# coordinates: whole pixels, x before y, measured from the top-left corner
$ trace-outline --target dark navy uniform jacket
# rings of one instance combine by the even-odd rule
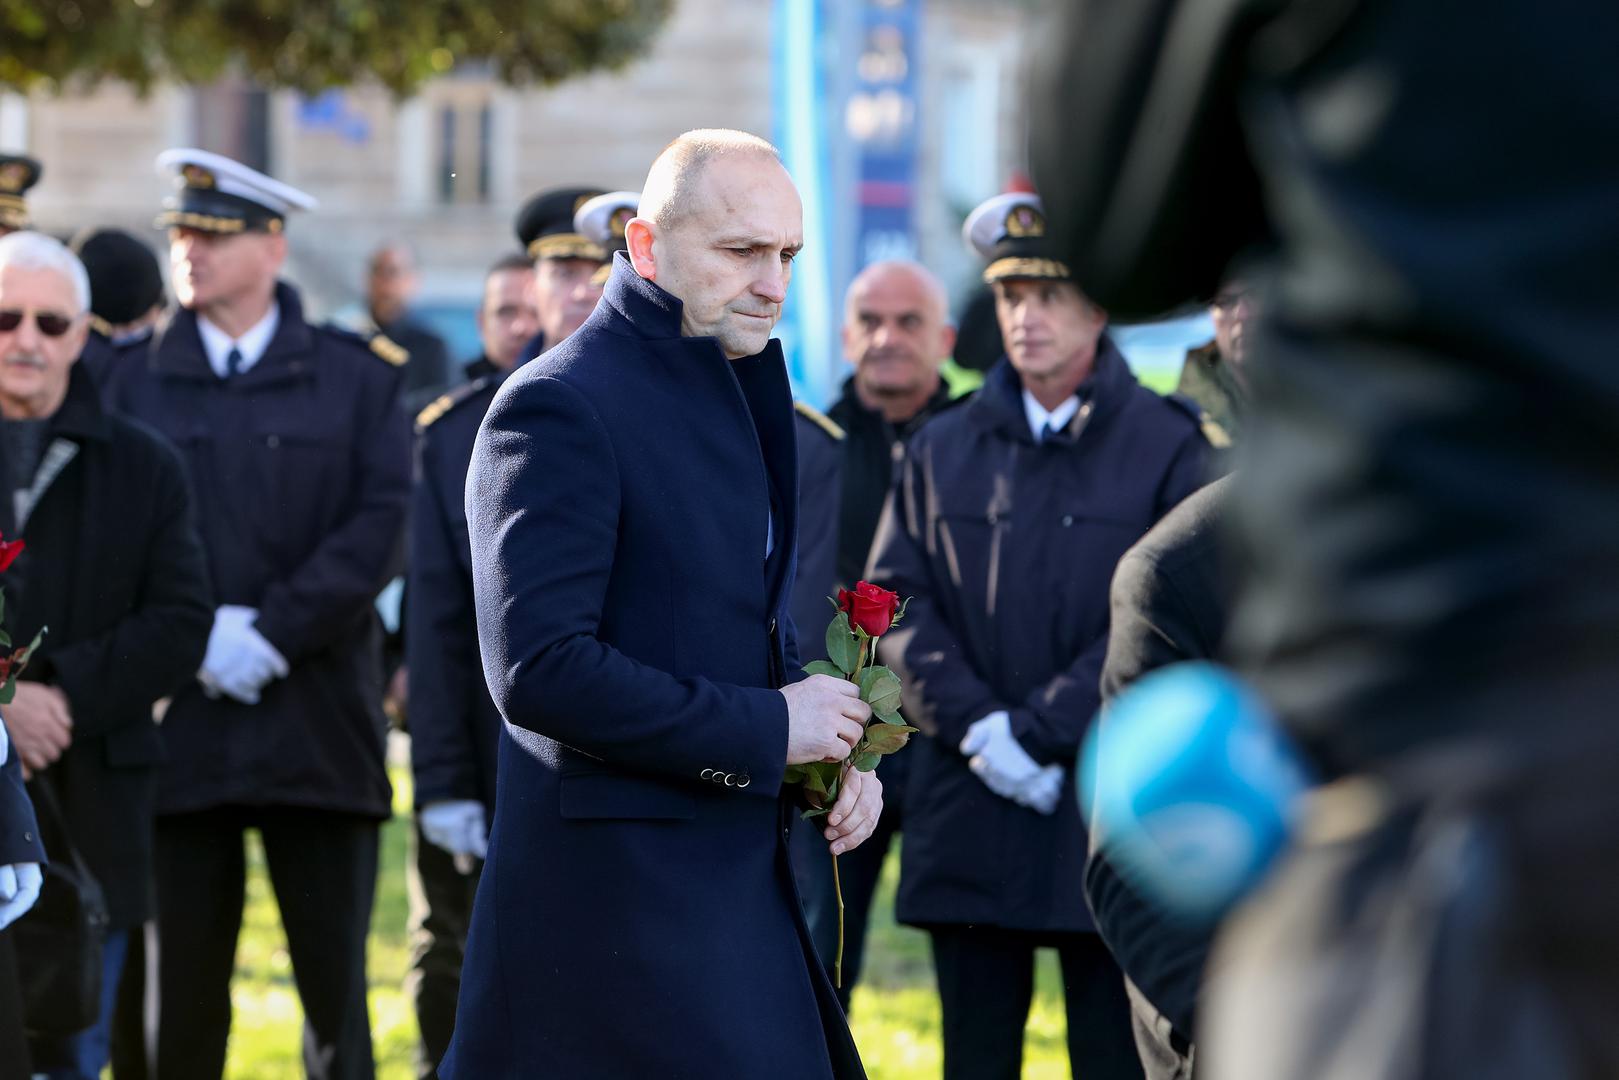
[[[478,646],[465,499],[466,478],[479,426],[506,373],[497,369],[443,395],[418,416],[418,475],[411,499],[405,641],[410,684],[411,750],[416,807],[440,800],[480,800],[493,812],[497,745],[502,721],[487,688]]]
[[[481,650],[491,691],[504,719],[494,825],[470,929],[455,1037],[440,1074],[452,1080],[498,1076],[824,1079],[864,1076],[840,1008],[809,940],[788,862],[787,830],[796,816],[782,789],[787,743],[787,702],[776,690],[798,667],[788,612],[797,514],[793,405],[779,344],[738,362],[727,361],[712,338],[682,338],[680,301],[635,274],[619,255],[602,301],[581,330],[511,376],[497,394],[480,431],[466,488]]]
[[[8,731],[6,760],[0,766],[0,866],[29,862],[46,863],[46,854],[41,840],[33,807],[22,778],[21,759],[10,740]]]
[[[895,495],[879,528],[869,579],[912,599],[906,619],[878,647],[906,684],[905,716],[925,732],[912,740],[898,916],[912,924],[968,923],[1036,931],[1090,930],[1082,884],[1087,843],[1069,778],[1057,813],[1046,817],[991,792],[970,770],[958,747],[970,724],[998,709],[1010,713],[1013,733],[1035,761],[1070,766],[1099,703],[1099,680],[1107,642],[1110,582],[1119,559],[1161,516],[1204,482],[1206,445],[1193,410],[1140,387],[1112,342],[1103,336],[1081,410],[1064,430],[1038,444],[1027,423],[1018,375],[1003,358],[971,401],[932,419],[910,442]]]
[[[410,482],[410,421],[399,408],[400,370],[352,333],[306,323],[296,291],[279,283],[280,324],[266,352],[253,367],[226,382],[210,368],[193,313],[180,309],[142,352],[122,357],[107,391],[114,407],[152,425],[178,447],[191,473],[216,602],[258,608],[257,628],[289,662],[291,674],[266,686],[257,705],[206,697],[195,682],[175,697],[162,725],[170,760],[162,776],[159,813],[174,813],[222,805],[294,805],[387,817],[391,790],[384,769],[385,720],[381,708],[380,629],[372,604],[380,587],[397,572]]]

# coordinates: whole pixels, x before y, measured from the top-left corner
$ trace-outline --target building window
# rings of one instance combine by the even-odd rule
[[[491,165],[491,146],[493,134],[493,113],[490,84],[483,80],[450,79],[432,88],[437,117],[436,128],[437,143],[433,167],[436,173],[435,194],[440,203],[446,205],[481,204],[489,202],[492,188]]]

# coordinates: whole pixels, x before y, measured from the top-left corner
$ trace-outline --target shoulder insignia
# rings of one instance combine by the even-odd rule
[[[406,349],[379,332],[369,338],[368,345],[372,352],[389,364],[396,367],[405,365],[409,359],[409,353]]]
[[[803,401],[794,401],[794,407],[797,414],[821,429],[834,440],[841,441],[846,438],[846,431],[828,416]]]
[[[1197,423],[1204,438],[1213,448],[1223,450],[1233,446],[1233,440],[1229,432],[1204,409],[1197,401],[1187,394],[1178,391],[1163,395],[1163,399]]]
[[[489,385],[492,376],[486,375],[475,380],[455,387],[436,398],[418,413],[415,419],[415,431],[421,433],[465,401],[475,396]]]

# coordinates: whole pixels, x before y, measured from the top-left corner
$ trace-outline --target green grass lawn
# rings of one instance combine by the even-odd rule
[[[872,1080],[923,1080],[940,1076],[939,1014],[927,941],[921,932],[895,925],[891,911],[898,862],[891,857],[881,884],[868,945],[866,972],[852,1004],[852,1027]],[[247,907],[233,986],[234,1018],[226,1073],[228,1080],[277,1080],[302,1076],[300,1061],[301,1017],[284,938],[255,837],[252,847]],[[379,1079],[408,1080],[414,1076],[415,1019],[401,985],[408,967],[406,865],[409,797],[408,774],[395,769],[396,816],[383,830],[380,871],[369,950],[370,1008]],[[1039,964],[1036,998],[1026,1040],[1025,1080],[1057,1080],[1068,1075],[1059,975],[1054,954],[1044,953]]]

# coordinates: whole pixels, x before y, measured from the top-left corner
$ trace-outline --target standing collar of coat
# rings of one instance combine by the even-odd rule
[[[1004,354],[986,376],[984,385],[967,406],[968,414],[982,428],[999,431],[1021,442],[1034,443],[1036,439],[1029,427],[1022,399],[1023,383],[1008,359]],[[1090,426],[1101,423],[1124,403],[1138,383],[1110,336],[1104,333],[1098,341],[1092,374],[1079,386],[1077,393],[1091,407],[1082,410],[1065,430],[1073,432],[1078,421]]]
[[[587,323],[604,320],[607,328],[651,341],[674,340],[694,345],[725,359],[716,339],[711,337],[682,337],[683,304],[680,299],[635,272],[624,252],[614,254],[611,274],[603,292],[603,302]],[[763,362],[784,363],[779,339],[771,338],[761,353],[728,361],[739,374],[743,367]]]
[[[620,251],[614,255],[611,273],[603,294],[603,302],[610,312],[616,315],[638,336],[655,340],[681,337],[683,306],[679,299],[635,272],[626,254]]]
[[[195,313],[189,309],[177,308],[162,328],[152,338],[148,362],[154,371],[217,380],[202,343]],[[280,321],[272,341],[254,371],[287,355],[309,350],[313,344],[313,331],[304,320],[299,293],[285,282],[277,281],[273,301],[279,307]]]
[[[93,378],[80,364],[75,363],[70,373],[68,388],[62,404],[50,419],[49,428],[52,435],[65,437],[78,441],[108,441],[111,437],[111,429]]]

